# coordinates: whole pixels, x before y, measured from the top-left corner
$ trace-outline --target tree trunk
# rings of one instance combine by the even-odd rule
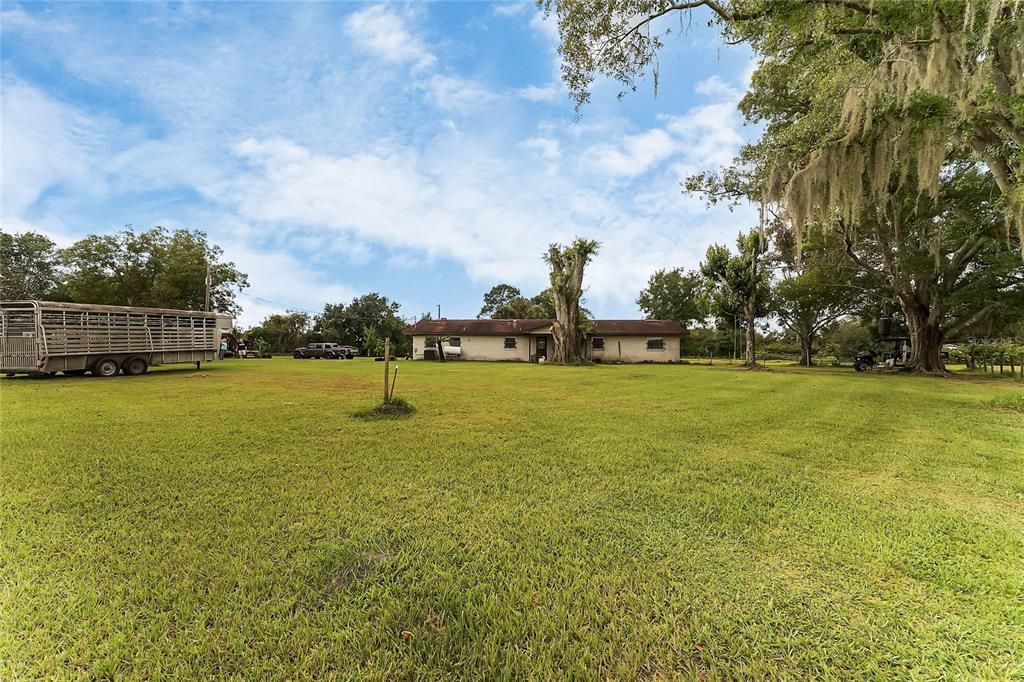
[[[814,337],[813,333],[808,332],[806,333],[799,334],[799,338],[801,346],[801,357],[800,364],[807,367],[812,367],[812,349]]]
[[[945,335],[938,323],[933,320],[928,306],[915,301],[909,302],[900,299],[906,315],[911,342],[911,351],[910,366],[917,371],[932,372],[946,372],[941,356],[941,349]]]
[[[753,300],[746,302],[744,311],[745,315],[746,330],[745,366],[750,367],[754,367],[758,364],[756,363],[755,344],[755,305]]]
[[[555,306],[555,321],[552,326],[554,361],[565,364],[579,361],[584,358],[584,337],[580,330],[580,311],[579,302],[582,292],[582,285],[585,267],[598,248],[598,242],[577,238],[569,247],[564,248],[556,244],[551,245],[545,259],[551,268],[550,282]]]

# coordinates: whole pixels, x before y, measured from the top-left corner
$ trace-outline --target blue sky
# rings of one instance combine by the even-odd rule
[[[242,297],[242,324],[253,324],[269,312],[289,308],[311,311],[376,290],[400,302],[407,318],[441,307],[445,317],[474,317],[484,291],[497,282],[511,282],[530,296],[547,285],[542,255],[548,244],[581,235],[600,240],[602,249],[587,275],[587,305],[599,318],[636,317],[635,297],[657,267],[696,267],[708,243],[730,240],[753,220],[752,210],[707,210],[700,198],[681,195],[679,183],[687,174],[725,164],[749,135],[735,107],[753,66],[749,51],[724,44],[699,12],[666,42],[658,97],[648,83],[619,100],[617,84],[600,82],[578,121],[558,76],[557,29],[529,3],[117,3],[2,3],[2,220],[5,231],[38,230],[65,244],[87,233],[160,225],[204,229],[250,277],[251,286]]]

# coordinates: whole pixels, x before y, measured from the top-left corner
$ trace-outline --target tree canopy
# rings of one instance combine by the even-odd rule
[[[1024,197],[1021,177],[1024,148],[1024,7],[1004,0],[930,0],[926,2],[837,0],[700,0],[669,2],[649,0],[609,4],[597,0],[543,3],[559,17],[564,77],[579,106],[587,101],[594,74],[605,74],[632,88],[643,75],[658,72],[657,55],[665,34],[674,28],[668,17],[703,10],[728,41],[748,43],[761,58],[740,108],[748,121],[763,127],[760,139],[744,147],[733,166],[687,179],[686,189],[703,193],[712,201],[759,201],[769,213],[788,222],[801,243],[814,233],[838,235],[844,256],[858,267],[858,274],[883,286],[905,317],[913,343],[913,366],[926,371],[942,370],[941,342],[1012,308],[1021,286],[1019,249],[1024,249]]]
[[[154,307],[191,310],[202,310],[205,304],[207,269],[210,275],[210,304],[213,311],[237,314],[240,310],[237,300],[238,293],[248,286],[248,278],[232,262],[224,261],[222,248],[209,242],[206,233],[196,230],[167,230],[161,226],[140,233],[129,228],[110,235],[90,235],[59,251],[48,238],[34,233],[10,234],[0,233],[0,246],[3,250],[4,298],[29,297],[45,297],[74,302]]]
[[[353,298],[350,303],[326,304],[323,311],[314,318],[313,330],[322,340],[352,345],[376,353],[378,344],[389,337],[393,348],[397,350],[403,348],[407,342],[404,333],[406,322],[399,316],[400,304],[390,300],[385,296],[374,292]]]
[[[650,278],[646,287],[635,301],[648,319],[672,320],[680,324],[685,330],[706,316],[701,304],[702,298],[703,277],[699,272],[687,271],[677,268],[670,270],[659,269]]]
[[[553,346],[553,358],[556,362],[565,363],[575,362],[584,358],[585,322],[581,312],[580,301],[583,291],[584,268],[597,253],[600,245],[597,241],[578,237],[569,245],[552,244],[543,258],[550,268],[551,291],[554,304],[554,321],[552,326]]]
[[[51,298],[58,281],[58,251],[54,242],[44,235],[32,232],[13,234],[0,231],[0,300],[26,300]]]

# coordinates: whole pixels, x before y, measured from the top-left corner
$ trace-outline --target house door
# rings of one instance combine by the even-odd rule
[[[536,340],[536,355],[538,359],[542,357],[546,359],[547,357],[547,338],[544,336],[538,336]]]

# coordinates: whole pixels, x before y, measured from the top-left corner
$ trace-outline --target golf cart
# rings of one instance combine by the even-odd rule
[[[860,372],[879,367],[890,369],[908,370],[911,352],[911,341],[909,337],[891,335],[892,327],[892,317],[881,317],[878,321],[878,338],[868,350],[858,352],[854,359],[854,370]],[[889,343],[893,344],[889,350],[883,350],[880,345]]]

